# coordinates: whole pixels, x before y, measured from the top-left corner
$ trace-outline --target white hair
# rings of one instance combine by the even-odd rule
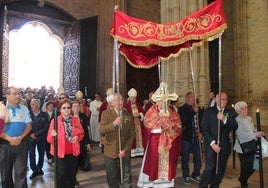
[[[112,95],[110,95],[106,97],[106,99],[108,103],[112,101],[114,98],[114,96]]]
[[[246,107],[247,107],[247,103],[243,101],[240,101],[236,103],[234,107],[235,110],[238,114],[240,112],[241,108]]]

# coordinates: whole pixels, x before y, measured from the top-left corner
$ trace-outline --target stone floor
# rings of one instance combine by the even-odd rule
[[[77,178],[80,183],[80,188],[107,188],[108,186],[106,181],[106,177],[101,149],[99,148],[97,144],[94,144],[91,153],[92,164],[93,168],[87,172],[79,171]],[[51,166],[45,163],[44,168],[45,175],[37,177],[31,180],[29,178],[31,171],[30,169],[27,174],[28,178],[28,186],[34,188],[53,188],[54,186],[53,166]],[[225,175],[220,187],[223,188],[238,188],[240,187],[239,183],[237,179],[239,175],[239,162],[236,156],[236,168],[233,168],[233,162],[232,157],[230,157]],[[141,156],[137,158],[132,158],[132,167],[133,183],[133,187],[137,187],[136,185],[138,176],[140,169],[142,160]],[[193,182],[191,185],[184,185],[182,181],[182,175],[181,171],[180,158],[179,160],[177,170],[177,175],[175,181],[175,187],[186,188],[194,188],[198,187],[196,183]],[[256,171],[249,180],[249,187],[251,188],[256,187],[254,188],[260,187],[259,178],[259,173],[260,172]],[[266,179],[268,176],[268,157],[263,162],[264,175],[264,185],[268,186],[268,179]]]

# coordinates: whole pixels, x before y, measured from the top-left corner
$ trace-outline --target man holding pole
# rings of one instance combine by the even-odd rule
[[[211,188],[218,188],[221,182],[224,175],[228,158],[231,151],[231,146],[229,142],[229,135],[231,130],[235,131],[238,127],[238,125],[234,118],[228,109],[225,108],[227,104],[228,99],[226,93],[222,92],[216,96],[216,105],[205,110],[201,124],[201,130],[203,134],[204,138],[205,163],[205,169],[203,173],[202,178],[199,184],[199,188],[207,188],[209,184]]]
[[[134,139],[135,135],[135,130],[133,116],[128,111],[123,110],[124,102],[122,95],[118,93],[114,93],[111,97],[111,107],[103,112],[101,117],[100,128],[100,133],[103,138],[104,152],[103,150],[106,172],[108,184],[110,188],[119,188],[120,182],[122,183],[124,187],[132,187],[131,162],[130,153]],[[121,173],[121,179],[119,178]]]

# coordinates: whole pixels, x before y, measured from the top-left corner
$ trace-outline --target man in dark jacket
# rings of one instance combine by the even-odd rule
[[[182,124],[182,150],[181,154],[182,158],[181,164],[182,168],[183,178],[184,184],[191,184],[191,180],[197,183],[199,183],[201,179],[200,178],[201,161],[200,144],[200,140],[202,137],[202,135],[199,130],[199,123],[201,119],[201,113],[200,115],[201,110],[195,103],[195,97],[193,93],[192,92],[188,92],[185,97],[185,104],[178,109],[178,112],[181,118]],[[194,166],[193,171],[190,176],[189,161],[189,157],[190,153],[192,153],[194,158]]]
[[[44,173],[42,169],[43,167],[44,160],[44,156],[46,141],[46,137],[48,129],[49,123],[48,115],[46,112],[40,111],[40,108],[41,104],[39,99],[32,99],[30,103],[30,108],[31,108],[30,112],[30,116],[32,120],[32,129],[30,133],[29,140],[29,151],[30,167],[33,172],[30,177],[30,179],[37,177],[35,176],[43,175]],[[38,163],[36,163],[36,156],[35,152],[37,147],[38,155]]]
[[[235,131],[238,127],[238,125],[229,109],[226,109],[227,101],[228,101],[227,94],[222,92],[216,96],[216,105],[205,110],[201,124],[201,130],[204,137],[205,165],[206,165],[198,188],[207,188],[209,184],[211,188],[217,188],[220,184],[224,175],[227,163],[228,158],[231,152],[231,146],[229,140],[230,131]]]

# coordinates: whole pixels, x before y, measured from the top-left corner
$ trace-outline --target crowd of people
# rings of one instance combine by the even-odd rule
[[[22,188],[27,187],[27,168],[31,168],[30,180],[44,174],[43,167],[46,155],[48,164],[53,165],[55,161],[58,166],[57,183],[58,187],[73,188],[80,185],[76,178],[77,172],[84,159],[82,155],[91,151],[92,142],[98,143],[102,150],[107,178],[108,187],[119,188],[121,183],[125,187],[132,187],[131,157],[142,156],[143,160],[137,184],[138,187],[174,187],[178,157],[181,156],[181,166],[183,182],[187,185],[194,183],[200,188],[210,187],[215,188],[219,187],[225,172],[228,158],[231,152],[230,133],[236,130],[237,138],[234,149],[238,154],[241,166],[239,180],[242,188],[248,188],[248,179],[254,171],[253,167],[254,153],[246,154],[242,152],[240,144],[261,137],[264,133],[255,129],[251,118],[247,114],[247,102],[239,101],[234,107],[237,113],[237,118],[227,107],[228,97],[226,93],[222,92],[218,94],[213,93],[209,104],[204,110],[198,106],[198,100],[193,92],[188,92],[185,96],[185,103],[180,106],[176,94],[170,94],[167,89],[167,84],[161,83],[157,91],[149,93],[149,97],[142,106],[137,100],[138,92],[133,87],[127,92],[128,99],[124,99],[120,93],[115,93],[112,88],[107,88],[105,101],[101,100],[101,93],[96,92],[94,101],[84,99],[82,91],[78,91],[72,100],[62,87],[57,92],[52,88],[47,89],[43,87],[39,90],[30,88],[22,89],[14,87],[7,88],[5,95],[6,99],[5,104],[0,103],[0,162],[1,184],[3,188]],[[192,153],[194,166],[190,173],[189,160]],[[201,173],[202,161],[204,161],[204,171]]]

